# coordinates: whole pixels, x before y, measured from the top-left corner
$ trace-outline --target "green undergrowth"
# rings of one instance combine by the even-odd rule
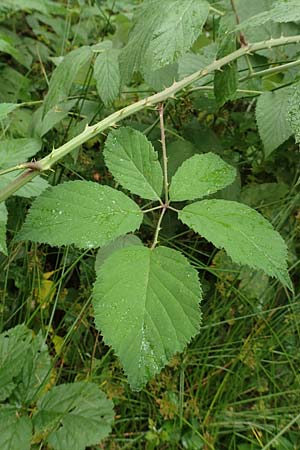
[[[169,180],[186,159],[192,158],[183,177],[194,176],[185,187],[178,183],[170,192],[177,209],[193,207],[185,203],[207,194],[210,201],[238,202],[261,213],[287,242],[289,274],[269,270],[279,281],[247,263],[247,254],[239,254],[240,265],[232,261],[225,251],[214,247],[205,234],[195,232],[178,219],[175,208],[163,215],[159,230],[160,210],[153,208],[153,199],[161,198],[160,173],[153,175],[155,189],[144,186],[140,193],[127,187],[123,168],[116,172],[109,146],[119,136],[122,143],[131,134],[155,149],[162,164],[164,159],[158,110],[153,106],[123,120],[122,128],[114,127],[85,142],[6,200],[7,214],[7,232],[5,236],[6,210],[0,210],[0,375],[4,373],[6,332],[19,334],[19,325],[28,342],[43,349],[45,360],[40,362],[40,349],[33,353],[38,368],[29,370],[21,356],[7,392],[3,392],[0,378],[0,412],[10,407],[18,409],[27,427],[28,450],[72,450],[59,442],[63,419],[57,419],[55,432],[48,433],[53,423],[46,403],[51,396],[74,388],[74,402],[69,405],[69,414],[78,411],[85,387],[88,401],[95,395],[94,409],[84,411],[92,422],[101,408],[105,411],[105,427],[100,419],[86,440],[75,434],[77,449],[268,450],[295,450],[300,448],[300,384],[299,199],[299,124],[299,79],[297,65],[252,76],[254,72],[261,72],[297,60],[300,50],[298,45],[265,49],[234,62],[218,72],[198,81],[164,102],[164,127],[168,157]],[[194,24],[179,53],[159,39],[170,30],[154,28],[162,11],[157,9],[149,31],[154,39],[132,56],[132,46],[143,42],[144,28],[136,24],[130,37],[139,0],[46,2],[5,0],[0,7],[0,77],[1,171],[28,160],[33,164],[98,121],[196,71],[234,51],[238,45],[227,37],[239,32],[230,1],[203,2],[203,10]],[[140,245],[142,241],[147,248],[159,245],[181,252],[197,271],[202,287],[201,326],[182,353],[176,353],[161,372],[136,383],[140,391],[132,390],[114,349],[105,344],[100,330],[101,310],[96,317],[92,301],[96,275],[107,256],[126,245]],[[110,247],[101,242],[86,244],[88,237],[82,233],[74,243],[86,249],[64,244],[75,240],[57,242],[45,227],[40,243],[20,241],[20,232],[32,202],[47,187],[69,182],[87,181],[107,193],[111,188],[122,190],[122,179],[127,200],[148,211],[138,232],[117,238]],[[237,13],[241,22],[246,21],[244,38],[253,42],[280,36],[300,34],[298,18],[282,16],[282,5],[272,1],[256,1],[236,0]],[[189,197],[189,188],[197,177],[196,161],[220,164],[225,181],[219,178],[203,193]],[[29,380],[36,384],[32,398],[20,400],[21,387]],[[270,13],[271,21],[257,39],[255,21],[268,22],[264,10],[274,8]],[[64,55],[77,51],[67,59],[56,84],[51,76]],[[0,174],[0,190],[11,181],[10,173]],[[206,17],[203,35],[196,35],[202,15]],[[115,197],[119,214],[124,204],[124,197]],[[21,230],[31,236],[31,222]],[[152,14],[144,0],[144,16]],[[112,70],[109,79],[105,71],[106,62]],[[295,291],[288,288],[290,275]],[[170,5],[178,0],[167,0],[163,7]],[[193,9],[197,2],[186,0]],[[16,443],[12,450],[23,450]],[[156,7],[162,2],[148,1]],[[128,347],[127,361],[132,359]]]

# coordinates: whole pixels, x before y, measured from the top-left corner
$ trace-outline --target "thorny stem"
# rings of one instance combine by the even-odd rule
[[[153,245],[152,243],[151,249],[154,249],[158,243],[159,242],[158,239],[161,228],[161,224],[166,211],[168,208],[168,206],[164,205],[166,206],[162,207],[161,213],[157,224],[154,236]]]
[[[33,171],[40,171],[41,169],[41,168],[38,162],[26,162],[6,169],[0,170],[0,176],[11,172],[19,170],[30,169]]]
[[[51,153],[39,161],[40,171],[48,171],[51,167],[76,148],[105,130],[110,127],[116,126],[117,123],[130,116],[148,107],[150,107],[162,102],[169,98],[175,98],[175,95],[191,84],[200,79],[245,55],[261,50],[294,43],[300,43],[300,35],[296,35],[267,40],[242,47],[230,54],[213,62],[205,68],[200,70],[177,82],[160,92],[139,101],[115,112],[99,122],[91,126],[87,126],[84,131],[57,149],[53,149]],[[19,176],[0,191],[0,202],[5,200],[29,181],[38,175],[38,171],[31,170]]]
[[[168,205],[169,201],[169,196],[168,191],[169,187],[168,182],[168,162],[166,144],[165,134],[164,121],[164,107],[163,103],[160,103],[158,108],[159,110],[160,127],[161,131],[161,143],[162,147],[163,165],[164,186],[165,200],[165,204]]]

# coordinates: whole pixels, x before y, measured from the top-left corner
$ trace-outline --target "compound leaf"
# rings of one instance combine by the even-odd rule
[[[251,267],[257,269],[261,269],[269,275],[277,278],[286,286],[292,289],[291,281],[288,274],[286,262],[287,256],[287,248],[284,241],[278,232],[274,230],[271,224],[266,219],[253,209],[243,204],[232,201],[220,200],[204,200],[187,206],[179,213],[179,218],[187,225],[211,242],[218,248],[224,248],[233,261],[240,264],[246,264]]]
[[[66,384],[56,386],[44,395],[37,403],[37,411],[33,417],[33,421],[36,433],[47,433],[46,441],[55,450],[83,450],[88,446],[92,446],[96,445],[109,434],[114,415],[112,402],[106,398],[105,394],[100,390],[96,384],[84,382],[76,382],[78,383]]]
[[[18,412],[15,407],[8,405],[1,405],[0,410],[0,446],[1,450],[30,450],[30,444],[32,433],[32,425],[29,417],[25,416],[20,416]]]
[[[52,108],[68,98],[72,85],[76,78],[80,70],[87,67],[93,56],[93,52],[89,46],[84,46],[70,52],[69,54],[65,56],[63,60],[54,71],[50,81],[49,90],[44,103],[44,115]]]
[[[0,203],[0,252],[5,253],[3,254],[7,255],[6,234],[6,230],[7,220],[8,215],[6,206],[4,202]]]
[[[158,160],[158,156],[151,143],[140,131],[124,127],[110,133],[105,144],[104,156],[106,164],[112,174],[123,187],[144,198],[152,200],[159,200],[162,191],[163,181],[162,169]]]
[[[129,41],[122,52],[122,65],[124,77],[128,81],[134,71],[142,70],[144,73],[149,70],[155,70],[166,65],[174,62],[192,46],[200,34],[209,12],[209,3],[205,0],[165,0],[162,2],[159,0],[150,0],[142,4],[136,17],[135,23],[129,37]]]
[[[106,244],[119,236],[135,230],[140,226],[142,219],[142,213],[136,204],[123,193],[107,186],[103,186],[93,182],[83,181],[71,181],[48,189],[34,201],[26,220],[19,234],[19,240],[29,239],[35,242],[44,242],[55,246],[73,244],[81,248],[95,248]]]
[[[277,148],[289,138],[292,134],[292,130],[288,122],[288,114],[289,98],[292,91],[290,87],[288,87],[272,92],[266,92],[259,96],[256,108],[256,119],[260,136],[264,146],[266,158]]]
[[[105,41],[102,48],[95,61],[94,68],[94,77],[96,81],[97,88],[99,95],[102,100],[106,105],[111,103],[118,97],[120,88],[120,77],[119,60],[118,61],[119,54],[119,50],[112,48],[112,43],[109,41]]]
[[[224,161],[217,155],[213,153],[206,153],[204,154],[196,154],[184,162],[178,169],[171,181],[170,190],[170,201],[176,201],[191,200],[211,194],[225,187],[233,182],[236,176],[236,170]]]
[[[120,359],[133,389],[138,390],[142,388],[149,379],[159,372],[175,353],[182,350],[192,337],[198,332],[201,318],[199,304],[201,297],[201,289],[196,271],[180,252],[164,247],[159,247],[154,249],[138,246],[130,246],[113,253],[101,266],[98,272],[93,294],[96,326],[103,334],[105,342],[113,347]]]

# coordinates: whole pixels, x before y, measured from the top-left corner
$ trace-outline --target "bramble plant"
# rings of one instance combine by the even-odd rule
[[[126,45],[121,49],[109,37],[96,45],[83,45],[67,54],[58,64],[51,77],[47,94],[34,117],[34,132],[29,136],[3,140],[0,144],[0,251],[7,255],[6,235],[7,211],[4,201],[13,195],[36,197],[17,236],[16,241],[30,241],[59,247],[73,245],[81,250],[99,249],[96,258],[96,280],[93,287],[93,307],[96,327],[119,358],[133,390],[140,390],[179,352],[201,331],[201,313],[202,287],[197,270],[179,250],[160,244],[160,235],[165,217],[170,213],[176,213],[182,224],[220,249],[224,249],[234,263],[248,266],[278,280],[286,290],[294,291],[287,264],[287,247],[283,239],[268,220],[253,208],[236,200],[224,199],[219,193],[236,181],[237,169],[209,147],[185,159],[181,155],[170,171],[166,124],[166,112],[170,103],[193,91],[213,91],[216,108],[245,95],[258,95],[256,90],[246,83],[263,76],[279,73],[299,65],[299,60],[273,65],[259,72],[253,70],[251,61],[279,48],[280,53],[300,43],[300,35],[295,33],[285,36],[264,38],[258,42],[248,42],[247,31],[268,21],[283,23],[300,20],[300,5],[296,1],[276,2],[270,10],[241,21],[233,0],[221,12],[205,0],[147,0],[139,6]],[[51,409],[62,395],[74,399],[83,387],[87,397],[96,394],[97,386],[79,384],[51,387],[48,393],[41,393],[38,388],[25,403],[38,405],[31,420],[23,415],[22,423],[12,421],[8,433],[15,433],[15,426],[21,427],[27,438],[29,446],[34,425],[34,443],[41,442],[40,433],[45,433],[48,444],[57,450],[67,450],[66,445],[77,450],[96,444],[109,432],[108,424],[104,433],[91,432],[90,438],[74,435],[70,445],[68,414],[77,408],[81,421],[81,390],[76,405],[72,402],[60,411],[66,420],[61,429]],[[293,134],[300,141],[299,89],[296,77],[280,90],[259,92],[256,110],[257,125],[267,157]],[[94,181],[74,180],[50,186],[43,176],[65,157],[76,152],[80,146],[109,129],[103,152],[104,162],[115,183],[115,187]],[[46,135],[65,118],[76,105],[75,87],[82,84],[87,77],[93,80],[102,103],[110,114],[95,123],[93,109],[79,134],[39,159],[23,162],[39,153]],[[149,108],[156,108],[160,146],[159,153],[141,127],[119,126],[120,122]],[[112,105],[120,98],[121,87],[136,83],[140,76],[156,93],[111,112]],[[1,401],[12,402],[22,387],[25,361],[19,363],[17,372],[11,372],[1,387]],[[199,41],[202,29],[214,16],[219,24],[217,42],[205,45]],[[155,214],[156,224],[151,241],[143,242],[135,234],[150,214]],[[0,119],[4,125],[24,105],[4,101],[0,106]],[[20,345],[27,345],[32,337],[25,328],[20,328],[0,337],[0,345],[22,334]],[[43,7],[35,2],[19,2],[21,9],[43,10],[48,14],[55,2],[47,1]],[[110,402],[99,394],[98,407],[107,411],[107,424],[113,420]],[[249,74],[239,79],[238,62],[244,60]],[[41,387],[47,384],[50,372],[48,364],[42,375]],[[1,412],[9,422],[14,406],[6,406]],[[0,357],[0,371],[7,370],[8,362]],[[34,340],[36,350],[43,339],[38,335]],[[6,47],[7,52],[18,60],[17,55]],[[96,411],[86,409],[89,418]],[[44,347],[46,363],[49,357]],[[58,15],[63,14],[56,4]],[[17,442],[12,448],[19,449]]]

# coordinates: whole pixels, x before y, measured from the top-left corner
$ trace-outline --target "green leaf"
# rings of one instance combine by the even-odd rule
[[[70,52],[54,71],[50,81],[49,90],[44,103],[44,115],[51,109],[61,102],[66,100],[71,90],[73,84],[80,70],[84,68],[88,67],[93,55],[91,48],[87,46],[83,46]]]
[[[296,22],[300,20],[300,5],[298,0],[289,0],[288,2],[284,2],[280,1],[274,3],[273,7],[267,11],[264,11],[251,17],[247,20],[243,21],[236,29],[244,29],[253,27],[257,27],[263,25],[269,21],[277,22],[279,23]]]
[[[120,78],[119,59],[118,61],[119,53],[119,49],[112,49],[112,44],[109,40],[102,43],[102,47],[100,52],[97,57],[94,64],[94,77],[96,81],[97,88],[99,95],[102,100],[106,105],[111,103],[118,97],[120,89]]]
[[[149,0],[142,4],[135,19],[134,26],[129,36],[129,41],[123,50],[121,60],[123,73],[125,80],[130,79],[134,71],[142,70],[144,73],[149,70],[153,71],[174,62],[190,48],[196,40],[200,34],[209,12],[209,3],[205,0],[165,0],[162,2],[159,0]]]
[[[201,318],[199,304],[201,297],[201,290],[197,273],[182,254],[175,250],[164,247],[160,247],[153,249],[137,246],[130,246],[122,249],[112,254],[104,263],[98,272],[93,294],[96,326],[103,334],[105,342],[113,347],[119,357],[128,376],[129,382],[133,389],[140,390],[148,380],[160,371],[175,353],[181,351],[191,339],[198,332]]]
[[[39,195],[49,186],[48,182],[39,176],[37,176],[13,194],[13,195],[28,198],[35,197]],[[16,171],[9,173],[0,176],[0,190],[4,188],[8,184],[12,182],[16,177],[22,173],[22,171]]]
[[[292,286],[287,269],[287,248],[285,243],[280,235],[265,218],[253,209],[243,204],[232,201],[220,200],[204,200],[187,206],[179,213],[179,218],[188,226],[211,242],[218,248],[224,248],[233,261],[240,264],[246,264],[251,267],[257,269],[261,269],[269,275],[277,278],[286,286],[292,290]]]
[[[3,254],[7,255],[6,235],[6,231],[7,219],[8,215],[6,206],[4,202],[3,202],[1,203],[0,204],[0,250]]]
[[[10,103],[0,103],[0,120],[1,120],[5,119],[8,115],[10,113],[16,109],[20,106],[18,104]]]
[[[14,406],[7,405],[0,405],[0,446],[1,450],[30,450],[30,444],[32,433],[32,426],[29,417],[25,416],[21,416]]]
[[[26,353],[26,358],[21,371],[18,377],[17,386],[13,393],[13,399],[24,405],[29,405],[40,396],[45,390],[46,386],[50,379],[52,366],[52,362],[48,352],[48,348],[41,333],[39,333],[32,341]]]
[[[217,155],[213,153],[206,153],[204,154],[196,154],[184,162],[179,168],[171,180],[170,191],[170,200],[173,201],[192,200],[198,198],[214,193],[232,183],[236,176],[236,170],[224,161]]]
[[[263,143],[266,157],[267,157],[277,148],[289,138],[292,134],[292,130],[288,122],[288,111],[290,94],[292,93],[291,87],[287,87],[271,92],[266,92],[259,96],[256,108],[256,119],[260,136]]]
[[[4,168],[15,165],[21,163],[25,161],[29,158],[35,155],[41,148],[42,144],[40,140],[29,138],[21,138],[17,139],[7,139],[0,141],[0,167]]]
[[[99,444],[110,432],[114,415],[112,402],[106,398],[105,394],[101,391],[95,383],[78,382],[70,384],[64,384],[53,388],[40,399],[37,404],[37,411],[33,417],[34,428],[37,433],[47,432],[46,442],[55,450],[83,450],[88,446],[93,446]]]
[[[123,187],[144,198],[152,200],[159,200],[162,192],[163,180],[162,169],[158,160],[158,156],[149,140],[140,132],[130,128],[124,127],[110,133],[105,143],[104,156],[106,164],[112,174]]]
[[[143,245],[141,240],[136,236],[131,234],[127,234],[129,235],[121,236],[113,241],[109,244],[99,249],[96,256],[95,265],[95,269],[97,273],[101,266],[110,255],[116,251],[125,247],[132,246],[137,246],[135,245],[141,246]]]
[[[214,82],[214,93],[218,105],[221,106],[226,102],[234,98],[238,85],[238,79],[237,62],[235,61],[226,65],[219,71],[215,71]],[[220,59],[233,52],[236,50],[236,34],[232,32],[233,24],[235,24],[235,18],[233,14],[228,16],[224,16],[221,20],[219,31],[219,35],[220,43],[216,59]]]
[[[24,11],[29,10],[35,10],[45,14],[60,14],[64,13],[65,9],[64,5],[59,5],[55,2],[50,0],[43,0],[43,3],[39,0],[1,0],[1,7],[13,10],[13,11],[24,10]]]
[[[167,87],[171,86],[174,82],[178,80],[178,66],[177,62],[172,64],[167,65],[154,71],[148,71],[144,74],[144,78],[147,84],[153,88],[157,91],[163,90]]]
[[[295,137],[296,143],[300,143],[300,83],[298,83],[292,88],[292,92],[288,101],[288,107],[287,105],[288,113],[288,123]]]
[[[19,240],[31,240],[35,242],[44,242],[54,246],[67,245],[73,244],[81,248],[95,248],[106,244],[119,236],[135,230],[139,227],[142,221],[142,213],[136,204],[124,194],[110,187],[87,181],[72,181],[54,187],[47,190],[35,200],[18,237]]]
[[[171,179],[174,175],[180,166],[189,158],[193,156],[199,152],[195,146],[190,142],[186,140],[182,139],[173,141],[169,144],[167,149],[168,151],[168,178]]]
[[[0,335],[0,401],[3,401],[7,399],[15,387],[15,379],[20,373],[25,363],[31,340],[30,332],[26,327],[21,325],[1,334]]]

